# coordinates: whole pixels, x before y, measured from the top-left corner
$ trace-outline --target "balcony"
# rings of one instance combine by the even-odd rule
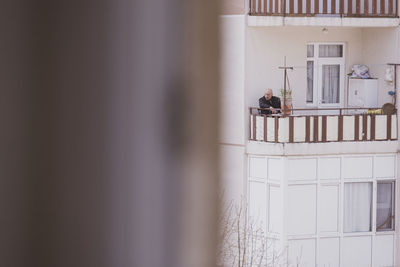
[[[314,143],[337,142],[383,141],[397,140],[397,114],[390,115],[368,114],[364,112],[360,114],[350,114],[364,109],[336,109],[337,115],[291,115],[287,116],[259,115],[258,112],[259,108],[250,108],[250,133],[249,137],[250,141],[257,141],[273,143]],[[317,110],[307,109],[293,109],[292,112],[325,112],[332,111],[332,109],[321,109]]]
[[[281,26],[285,25],[300,26],[337,26],[360,27],[395,27],[399,25],[397,0],[250,0],[249,20],[248,21],[249,26]]]

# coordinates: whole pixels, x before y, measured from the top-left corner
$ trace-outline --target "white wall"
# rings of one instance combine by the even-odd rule
[[[363,63],[368,65],[370,69],[370,74],[374,77],[378,77],[378,106],[379,106],[392,101],[392,97],[388,95],[388,91],[393,90],[393,85],[384,81],[386,66],[387,63],[398,63],[400,54],[399,53],[399,30],[396,28],[366,28],[362,30],[362,39],[363,45],[362,49],[363,59]]]
[[[220,145],[221,169],[222,192],[225,201],[230,203],[232,200],[234,205],[240,205],[242,197],[246,198],[246,180],[245,145],[245,126],[244,117],[247,109],[244,100],[245,39],[245,15],[226,15],[220,17],[220,24],[221,56],[220,60],[221,66],[221,95],[220,104],[221,108],[220,127]]]
[[[351,66],[358,63],[362,62],[363,57],[362,52],[362,30],[355,28],[329,28],[328,34],[322,34],[322,27],[248,27],[246,37],[246,104],[249,106],[258,106],[258,100],[263,94],[265,87],[271,87],[274,91],[275,95],[279,95],[279,89],[283,87],[283,71],[277,68],[283,65],[285,54],[287,59],[287,65],[295,67],[293,71],[289,71],[289,77],[293,93],[293,104],[295,108],[300,108],[305,107],[306,91],[306,50],[308,42],[346,42],[347,46],[345,51],[346,63],[345,73],[350,72]]]
[[[221,132],[220,139],[222,143],[240,144],[244,144],[245,136],[245,128],[244,119],[246,108],[244,100],[244,83],[245,77],[244,73],[245,65],[245,16],[241,15],[234,15],[230,16],[220,16],[221,58],[220,57],[221,69],[221,98],[220,102],[221,108]]]

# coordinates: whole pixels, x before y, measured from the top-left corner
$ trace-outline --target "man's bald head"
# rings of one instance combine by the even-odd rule
[[[272,98],[273,94],[273,92],[271,88],[267,88],[265,91],[264,95],[266,100],[270,100]]]

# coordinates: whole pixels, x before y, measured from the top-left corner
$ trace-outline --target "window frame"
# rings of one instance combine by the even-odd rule
[[[311,107],[315,107],[319,108],[326,107],[344,107],[345,83],[345,70],[346,48],[346,42],[308,42],[306,45],[306,89],[305,100],[306,106]],[[322,87],[318,85],[322,84],[322,65],[327,65],[330,64],[336,64],[340,66],[339,95],[339,103],[322,103],[321,99],[322,93]],[[342,45],[342,57],[319,57],[319,45]],[[308,84],[307,65],[309,61],[313,61],[313,102],[307,102]],[[308,45],[313,45],[313,51],[314,53],[312,57],[309,57],[307,52],[308,50]]]
[[[376,215],[375,216],[375,229],[374,229],[377,233],[381,233],[395,231],[396,227],[396,216],[395,218],[396,210],[396,181],[393,179],[389,180],[377,180],[376,183],[376,191],[377,193],[375,203],[376,206],[375,211]],[[377,215],[378,207],[377,208],[378,200],[378,184],[392,184],[391,195],[391,207],[392,225],[391,229],[378,229],[377,221],[378,217]]]

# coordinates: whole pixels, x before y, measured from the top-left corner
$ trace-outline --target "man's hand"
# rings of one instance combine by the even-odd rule
[[[270,108],[270,109],[272,113],[273,114],[277,114],[277,110],[271,107]]]

